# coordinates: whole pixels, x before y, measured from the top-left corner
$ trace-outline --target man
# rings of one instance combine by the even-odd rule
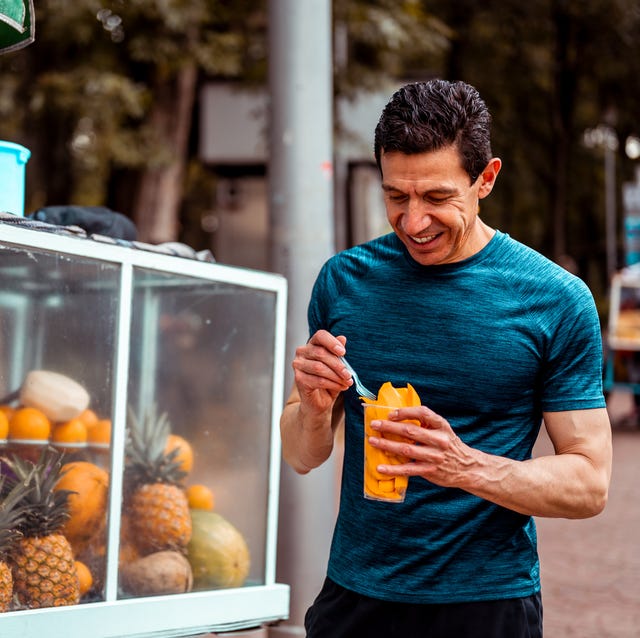
[[[598,514],[606,504],[611,467],[610,427],[602,391],[600,326],[592,296],[582,281],[507,235],[486,225],[479,217],[479,201],[491,193],[502,164],[490,148],[490,114],[476,90],[463,82],[432,81],[407,85],[394,94],[380,116],[374,143],[388,219],[394,232],[334,256],[321,268],[309,306],[310,341],[297,349],[294,361],[295,386],[280,419],[284,459],[300,474],[321,465],[332,452],[336,427],[344,420],[345,451],[340,504],[325,584],[305,619],[308,637],[524,638],[542,636],[542,611],[534,516],[581,518]],[[350,376],[338,356],[345,355],[366,386],[376,392],[385,381],[402,388],[409,382],[421,397],[422,407],[400,409],[387,420],[372,423],[379,434],[369,439],[372,446],[406,457],[406,464],[377,467],[382,474],[410,476],[405,502],[389,504],[363,499],[363,410]],[[532,459],[531,452],[543,421],[556,454]]]

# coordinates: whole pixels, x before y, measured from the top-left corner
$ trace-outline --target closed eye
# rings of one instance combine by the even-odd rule
[[[430,202],[434,204],[439,204],[447,202],[450,198],[446,196],[442,197],[439,197],[431,195],[425,195],[423,200]]]

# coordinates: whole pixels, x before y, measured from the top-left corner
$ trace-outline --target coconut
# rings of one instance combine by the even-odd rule
[[[193,583],[191,568],[189,562],[181,553],[174,551],[159,551],[138,559],[128,564],[120,565],[120,585],[124,593],[137,596],[141,596],[184,593],[190,591]]]
[[[210,589],[239,587],[243,585],[249,573],[250,563],[250,554],[246,541],[238,529],[217,512],[192,509],[192,536],[187,548],[187,556],[192,569],[194,581],[194,589]]]

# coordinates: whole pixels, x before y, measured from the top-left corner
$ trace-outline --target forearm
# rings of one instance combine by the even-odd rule
[[[331,410],[321,413],[311,413],[305,410],[300,402],[293,401],[287,403],[283,411],[280,422],[283,459],[297,472],[303,474],[320,465],[329,458],[334,445],[333,411]]]
[[[399,422],[387,421],[371,422],[372,429],[406,440],[400,443],[380,436],[369,439],[372,445],[407,458],[412,462],[399,465],[380,465],[377,470],[390,475],[417,475],[437,485],[460,489],[522,514],[545,517],[585,518],[598,514],[606,504],[611,471],[611,430],[606,408],[587,410],[545,413],[545,423],[555,454],[522,461],[492,455],[466,445],[455,433],[445,419],[422,405],[417,408],[403,408],[389,418]],[[410,422],[411,418],[417,420],[421,425]]]
[[[474,452],[475,458],[460,486],[478,496],[525,515],[544,517],[585,518],[593,516],[601,512],[606,504],[609,480],[608,474],[605,469],[595,467],[590,459],[580,454],[565,453],[552,456],[545,456],[522,462]]]

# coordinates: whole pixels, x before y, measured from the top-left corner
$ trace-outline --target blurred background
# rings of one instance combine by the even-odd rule
[[[387,231],[372,148],[373,132],[379,113],[393,91],[404,82],[438,77],[469,82],[478,88],[493,115],[493,151],[504,163],[496,189],[481,205],[484,221],[547,255],[586,281],[595,296],[605,332],[610,318],[611,281],[620,270],[640,260],[640,2],[634,0],[304,0],[36,0],[36,42],[21,50],[0,56],[0,139],[27,146],[25,215],[49,205],[105,206],[132,219],[143,243],[182,242],[198,250],[211,250],[218,262],[285,273],[290,282],[289,352],[305,338],[304,311],[313,275],[328,254]],[[626,586],[640,575],[635,541],[640,521],[626,500],[639,473],[629,464],[610,510],[584,527],[590,534],[580,534],[556,521],[541,522],[542,550],[550,556],[544,574],[550,594],[550,636],[633,636],[637,630],[638,603]],[[301,635],[302,614],[322,579],[335,507],[339,468],[337,463],[301,479],[283,467],[282,480],[278,580],[292,584],[292,618],[281,634]],[[612,574],[605,584],[623,583],[609,599],[611,618],[625,617],[625,627],[588,620],[593,635],[575,624],[589,612],[596,616],[603,589],[577,589],[583,612],[563,595],[575,582],[563,582],[588,553],[593,572],[583,572],[583,582]],[[617,419],[636,413],[632,385],[620,394],[611,376],[607,389]],[[295,167],[306,157],[320,158],[321,174],[306,192],[308,171]],[[610,373],[635,357],[638,343],[607,358]],[[616,441],[623,451],[639,446],[636,432],[624,431]],[[614,553],[604,551],[613,529],[627,532]],[[299,184],[299,189],[289,218],[277,208]],[[295,115],[293,144],[286,121]],[[640,275],[627,286],[635,293],[640,289]]]
[[[0,57],[0,138],[25,145],[33,152],[27,167],[26,213],[49,205],[105,205],[132,218],[143,242],[183,241],[197,249],[212,248],[219,261],[269,269],[269,226],[264,201],[267,161],[266,106],[269,54],[269,3],[265,0],[39,0],[36,4],[36,40],[30,47]],[[609,273],[624,264],[622,184],[635,180],[640,152],[640,6],[636,0],[490,0],[480,3],[469,0],[340,0],[332,5],[332,65],[336,186],[334,197],[336,249],[365,238],[371,198],[365,189],[372,169],[371,129],[390,91],[402,82],[438,76],[464,80],[478,87],[494,116],[494,153],[504,160],[499,186],[482,207],[485,220],[575,270],[590,285],[604,314]],[[616,197],[608,227],[616,232],[607,247],[607,179],[614,179]],[[368,126],[357,142],[351,129],[364,123]]]

